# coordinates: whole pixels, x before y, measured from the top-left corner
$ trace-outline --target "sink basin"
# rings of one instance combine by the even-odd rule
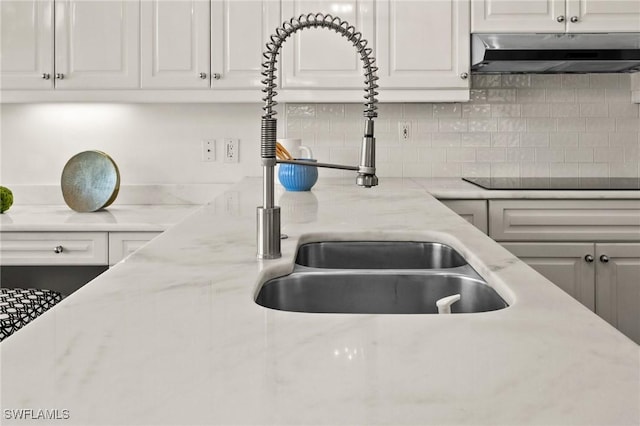
[[[320,313],[400,314],[430,314],[437,313],[436,300],[459,293],[462,298],[451,306],[451,313],[468,313],[494,311],[508,307],[507,303],[492,288],[482,281],[474,278],[456,274],[404,273],[391,273],[348,271],[338,272],[309,272],[295,273],[267,281],[259,291],[256,301],[259,305],[269,308],[286,311]]]
[[[460,267],[467,264],[464,258],[452,248],[444,244],[429,242],[379,241],[357,241],[353,242],[330,241],[305,244],[299,247],[296,261],[297,265],[316,268],[345,269],[440,269]]]

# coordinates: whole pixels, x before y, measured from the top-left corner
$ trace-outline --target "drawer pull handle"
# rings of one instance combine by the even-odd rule
[[[600,261],[604,263],[608,263],[609,261],[609,260],[608,256],[604,255],[601,255],[600,257]]]
[[[586,262],[591,263],[595,260],[594,259],[593,255],[589,254],[587,255],[586,255],[584,259],[585,259]]]
[[[54,253],[58,254],[63,252],[63,246],[59,245],[54,248]]]

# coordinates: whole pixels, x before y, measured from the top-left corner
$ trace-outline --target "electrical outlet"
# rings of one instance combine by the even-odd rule
[[[407,121],[402,121],[398,123],[398,137],[400,141],[405,141],[410,140],[412,135],[411,122]]]
[[[201,149],[202,153],[202,161],[205,162],[211,162],[215,161],[216,158],[215,153],[215,140],[203,140]]]
[[[238,163],[239,159],[239,139],[224,139],[224,163]]]

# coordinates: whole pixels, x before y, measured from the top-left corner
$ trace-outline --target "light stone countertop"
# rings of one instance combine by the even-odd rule
[[[365,190],[345,181],[322,181],[308,193],[278,193],[277,202],[282,208],[284,240],[282,259],[262,262],[255,260],[255,208],[260,204],[261,180],[247,178],[72,295],[0,345],[3,424],[47,424],[41,420],[15,422],[7,418],[8,409],[67,409],[70,419],[55,423],[84,425],[303,424],[563,425],[568,424],[635,425],[640,424],[640,347],[441,204],[414,181],[381,178],[379,187]],[[260,282],[290,272],[297,245],[310,240],[351,239],[438,241],[454,246],[511,306],[499,311],[477,314],[437,315],[368,315],[294,313],[265,309],[252,302]]]
[[[410,178],[414,182],[425,189],[436,198],[444,200],[447,199],[589,199],[593,200],[606,199],[640,199],[640,190],[521,190],[517,189],[501,190],[488,190],[468,182],[464,181],[460,178]]]

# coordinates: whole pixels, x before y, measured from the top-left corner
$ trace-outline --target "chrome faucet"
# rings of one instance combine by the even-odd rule
[[[337,17],[318,13],[301,15],[283,23],[270,38],[263,56],[262,75],[266,78],[262,79],[265,105],[261,125],[261,154],[263,173],[263,205],[257,208],[257,258],[262,259],[272,259],[281,257],[281,231],[280,208],[274,205],[274,171],[276,163],[285,163],[356,171],[358,173],[356,181],[357,185],[369,188],[378,184],[378,180],[375,174],[375,155],[374,120],[377,115],[377,82],[375,60],[371,55],[373,49],[366,47],[368,43],[353,26]],[[275,75],[277,59],[283,42],[290,36],[299,30],[319,27],[333,30],[345,37],[352,43],[360,55],[364,67],[365,89],[364,117],[366,117],[359,166],[348,166],[299,160],[277,160],[276,155],[277,121],[274,117],[277,113],[272,109],[278,103],[274,101],[275,94]]]

